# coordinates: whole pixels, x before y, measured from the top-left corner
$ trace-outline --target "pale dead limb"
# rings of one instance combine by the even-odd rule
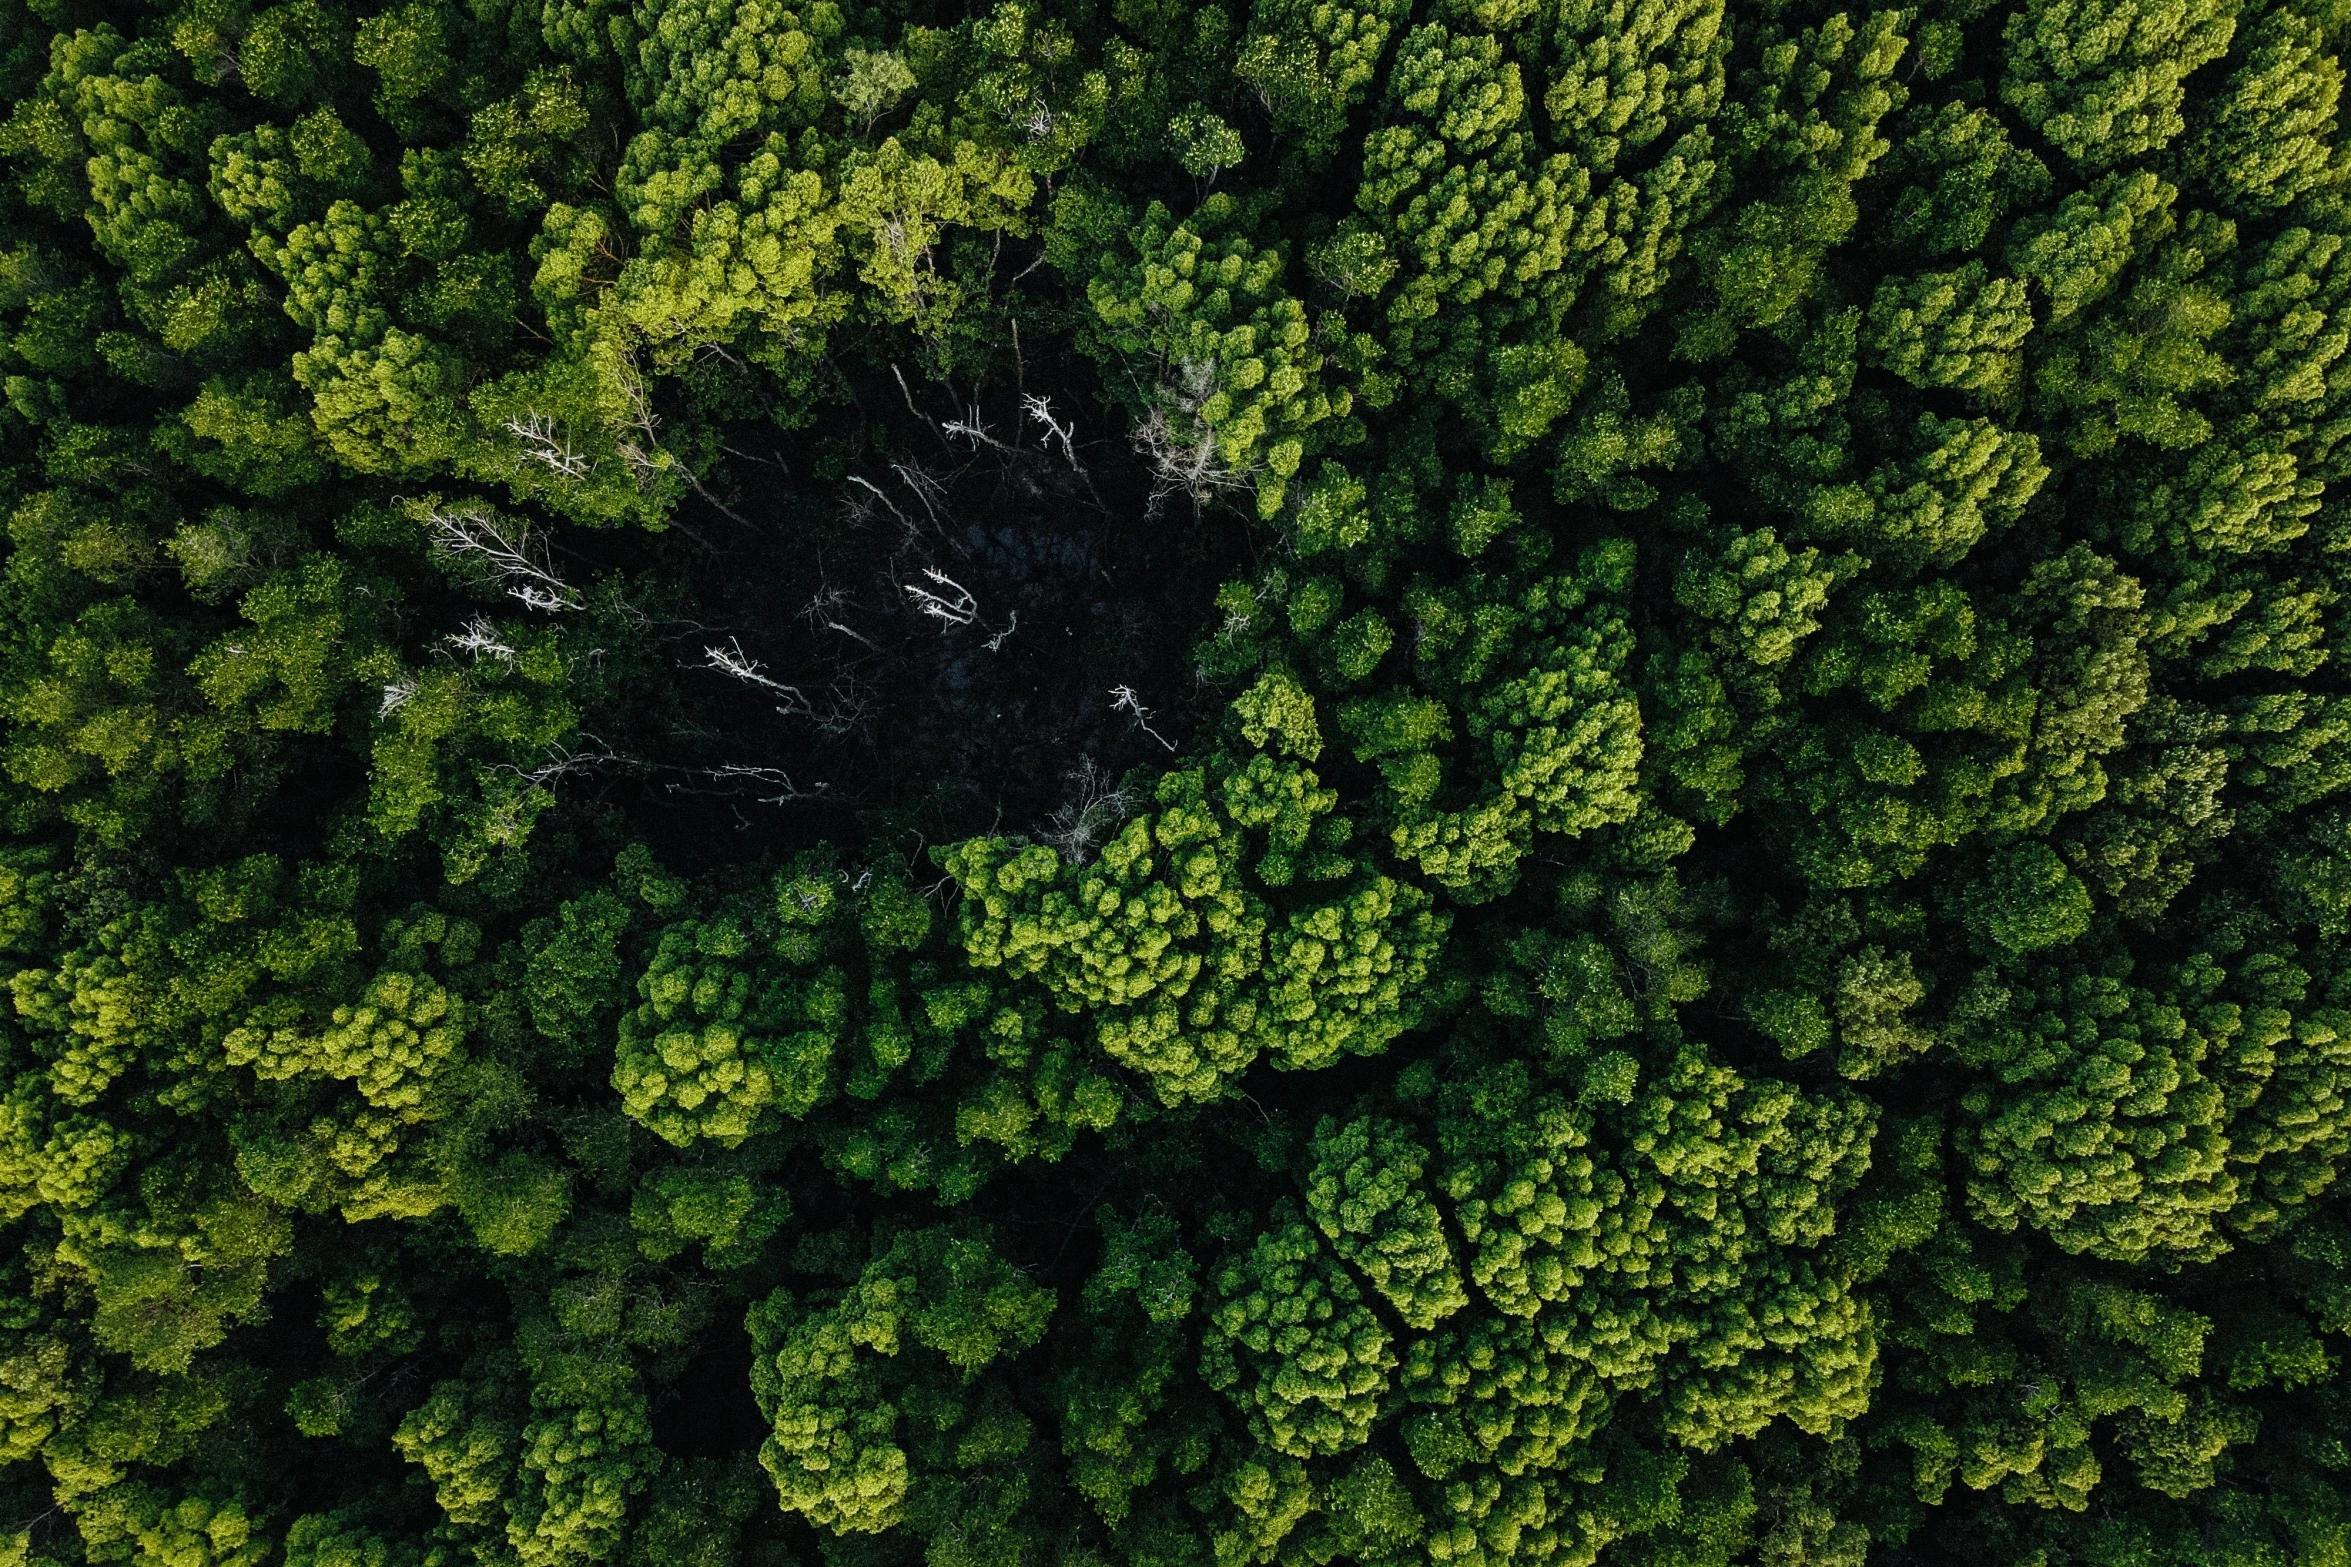
[[[536,462],[564,478],[576,482],[585,478],[592,468],[592,459],[573,448],[556,421],[546,415],[534,412],[525,416],[507,419],[503,428],[518,441],[518,460]]]
[[[1130,442],[1151,466],[1155,482],[1149,503],[1155,508],[1180,490],[1202,505],[1220,492],[1250,489],[1254,485],[1255,473],[1235,468],[1226,461],[1211,430],[1200,413],[1215,390],[1215,366],[1208,362],[1178,364],[1162,387],[1147,418],[1135,428]]]
[[[1075,431],[1074,417],[1065,425],[1054,414],[1049,399],[1039,394],[1028,394],[1023,397],[1022,406],[1024,414],[1030,419],[1043,425],[1051,438],[1059,443],[1066,461],[1073,470],[1084,473],[1083,466],[1074,455],[1073,439]]]
[[[1015,449],[996,437],[986,425],[980,409],[976,405],[968,409],[964,417],[941,422],[940,428],[943,434],[951,438],[961,438],[971,441],[975,448],[982,446],[1008,455]]]
[[[1017,632],[1018,622],[1017,609],[1011,613],[1009,624],[1003,629],[994,633],[987,639],[985,646],[990,653],[999,652],[1003,644],[1009,637]]]
[[[811,789],[802,789],[795,785],[789,774],[778,768],[741,764],[725,764],[717,767],[698,770],[698,775],[722,783],[744,783],[773,790],[771,794],[755,796],[756,803],[776,805],[823,797],[830,785],[820,781]]]
[[[626,405],[622,426],[635,432],[636,438],[618,442],[618,452],[641,491],[664,472],[675,472],[697,496],[730,521],[756,532],[759,527],[719,499],[689,466],[661,445],[658,435],[660,420],[633,350],[619,357],[615,375]],[[712,342],[704,348],[738,364],[722,347]]]
[[[933,583],[948,590],[949,596],[910,583],[901,585],[920,613],[941,622],[942,628],[968,626],[976,619],[977,602],[975,597],[961,585],[936,568],[925,567],[922,572]]]
[[[925,470],[903,464],[893,464],[893,470],[917,496],[934,526],[944,530],[934,498],[943,504],[947,499],[944,487]]]
[[[787,715],[807,718],[826,734],[837,737],[851,733],[864,722],[870,707],[867,691],[844,679],[834,682],[827,690],[829,705],[821,711],[811,704],[804,704],[799,708],[779,707],[778,711]]]
[[[417,693],[419,682],[412,676],[404,676],[383,686],[378,716],[379,720],[388,717],[409,703]]]
[[[733,678],[781,693],[787,693],[795,699],[804,701],[798,688],[772,679],[765,674],[763,666],[740,649],[739,642],[731,638],[725,647],[707,646],[705,667],[712,668]]]
[[[613,751],[608,745],[592,736],[586,736],[591,748],[574,749],[558,744],[551,747],[548,759],[535,768],[527,770],[509,766],[504,769],[536,788],[551,789],[554,784],[567,777],[612,766],[641,767],[645,764]]]
[[[1179,431],[1164,409],[1155,408],[1133,431],[1131,444],[1146,459],[1154,476],[1150,503],[1154,508],[1179,491],[1203,504],[1221,492],[1243,491],[1252,487],[1251,476],[1224,463],[1211,433],[1197,415],[1186,415],[1193,427],[1189,432]]]
[[[863,693],[850,683],[837,682],[829,689],[830,705],[819,709],[799,687],[774,680],[766,674],[763,666],[744,652],[733,638],[726,647],[706,646],[703,666],[778,694],[783,699],[775,709],[782,716],[808,719],[828,734],[837,736],[850,732],[863,720],[868,706]]]
[[[848,602],[847,590],[821,586],[818,592],[800,612],[816,628],[829,630],[845,635],[876,652],[882,651],[870,639],[835,618],[835,613],[840,606]]]
[[[511,664],[518,656],[517,650],[502,640],[486,615],[476,615],[467,621],[459,632],[448,635],[445,640],[458,651],[469,654],[476,659],[487,656]]]
[[[847,477],[848,481],[869,492],[880,501],[905,528],[912,532],[914,526],[886,492],[863,476],[851,473]]]
[[[1228,645],[1256,624],[1256,608],[1264,603],[1268,592],[1277,590],[1286,578],[1278,570],[1266,585],[1249,589],[1251,604],[1249,608],[1229,608],[1217,636]]]
[[[1064,777],[1074,785],[1074,798],[1051,814],[1052,829],[1039,834],[1039,840],[1054,848],[1068,865],[1083,865],[1096,847],[1133,813],[1129,795],[1088,757]]]
[[[905,405],[918,422],[930,426],[932,422],[916,405],[905,377],[897,364],[893,363],[891,367],[893,375],[901,391]],[[902,254],[903,232],[899,225],[893,223],[885,227],[883,237]],[[938,436],[951,453],[953,448],[948,446],[944,432]]]
[[[727,519],[752,531],[760,531],[758,525],[742,515],[717,497],[685,463],[676,461],[675,469],[699,498]]]
[[[1176,751],[1174,744],[1156,731],[1148,721],[1154,710],[1146,708],[1133,688],[1124,684],[1111,688],[1108,694],[1114,699],[1112,711],[1131,713],[1137,726],[1171,752]]]
[[[510,523],[475,505],[429,509],[424,518],[434,551],[447,557],[474,562],[526,607],[543,612],[579,611],[586,601],[554,570],[549,549],[526,523]]]

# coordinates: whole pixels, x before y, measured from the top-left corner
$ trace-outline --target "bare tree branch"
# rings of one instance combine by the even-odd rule
[[[507,521],[478,506],[468,504],[452,508],[431,507],[424,518],[433,549],[444,557],[473,562],[528,608],[545,612],[575,611],[586,607],[582,596],[554,571],[550,551],[525,523]]]
[[[1170,752],[1176,751],[1175,745],[1157,732],[1148,721],[1154,710],[1145,707],[1132,687],[1123,684],[1112,688],[1108,693],[1114,700],[1112,711],[1130,713],[1141,730],[1163,745]]]
[[[576,482],[585,478],[592,468],[592,459],[574,449],[562,434],[556,421],[545,415],[533,412],[527,416],[507,419],[503,428],[519,442],[518,459],[537,462],[564,478]]]
[[[776,805],[825,797],[830,785],[820,781],[813,789],[804,790],[795,785],[789,774],[778,768],[744,764],[723,764],[716,767],[696,770],[696,775],[721,783],[744,783],[775,790],[770,794],[755,796],[756,803]],[[670,785],[673,792],[684,786]]]
[[[1022,406],[1024,414],[1030,419],[1044,425],[1050,436],[1058,441],[1070,467],[1081,474],[1085,471],[1083,465],[1075,458],[1073,440],[1076,426],[1074,416],[1066,426],[1057,419],[1047,398],[1037,394],[1028,394],[1023,397]]]
[[[782,716],[808,719],[829,735],[848,734],[862,722],[868,709],[864,694],[848,682],[836,682],[829,688],[830,704],[821,709],[798,687],[771,679],[762,665],[745,653],[733,638],[725,647],[707,646],[703,666],[774,692],[784,699],[775,709]]]
[[[968,409],[964,417],[941,422],[940,428],[943,434],[951,438],[963,438],[971,441],[976,448],[983,445],[999,452],[1011,453],[1014,449],[997,438],[986,426],[980,408],[975,404]]]
[[[860,474],[847,474],[847,481],[867,491],[879,500],[911,534],[914,525],[883,490]]]
[[[1073,799],[1051,813],[1052,830],[1039,833],[1039,840],[1055,849],[1069,866],[1085,864],[1099,844],[1133,813],[1129,796],[1089,757],[1064,777],[1074,786]]]
[[[849,600],[846,590],[821,585],[819,589],[800,613],[815,627],[840,633],[878,653],[882,650],[867,637],[835,618],[835,611]]]
[[[913,600],[918,612],[942,622],[942,628],[971,625],[976,618],[977,600],[968,590],[936,568],[925,567],[922,572],[934,583],[949,590],[951,598],[912,583],[902,585],[904,592]]]
[[[444,639],[458,651],[471,654],[476,659],[486,656],[511,664],[518,656],[517,650],[499,638],[496,629],[485,615],[476,615],[467,621],[459,632],[450,634]]]

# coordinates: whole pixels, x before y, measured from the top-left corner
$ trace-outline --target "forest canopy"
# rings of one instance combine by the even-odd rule
[[[2339,115],[2351,6],[2304,0],[1116,0],[0,0],[0,1567],[2345,1567],[2351,1541],[2351,683],[2351,144]]]

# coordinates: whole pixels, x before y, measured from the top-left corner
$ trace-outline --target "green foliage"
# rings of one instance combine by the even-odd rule
[[[1984,0],[1910,8],[1542,0],[1013,0],[948,12],[829,0],[211,1],[91,9],[38,0],[0,29],[0,1482],[2,1567],[878,1567],[1731,1567],[1735,1562],[2324,1567],[2351,1554],[2344,1335],[2351,1332],[2351,710],[2337,656],[2351,584],[2351,234],[2341,8],[2305,0]]]
[[[751,940],[738,924],[723,921],[670,928],[637,987],[642,1003],[624,1018],[612,1083],[627,1113],[673,1145],[684,1147],[705,1136],[725,1146],[737,1145],[758,1126],[761,1114],[777,1101],[778,1086],[764,1047],[750,1032],[765,1019],[752,1011],[751,974],[731,961],[748,955]]]
[[[1346,1451],[1365,1441],[1396,1361],[1390,1335],[1365,1304],[1362,1292],[1291,1207],[1274,1214],[1273,1225],[1216,1270],[1200,1374],[1247,1413],[1253,1435],[1277,1453],[1306,1458]]]
[[[1416,1187],[1427,1156],[1401,1125],[1363,1118],[1341,1125],[1327,1117],[1317,1128],[1314,1144],[1316,1163],[1307,1184],[1308,1214],[1339,1256],[1361,1272],[1410,1327],[1424,1331],[1468,1303],[1434,1204]]]
[[[2225,3],[2169,3],[2094,10],[2055,0],[2047,4],[2028,4],[2011,17],[2001,35],[2007,57],[2000,81],[2000,95],[2024,120],[2078,166],[2093,173],[2163,147],[2183,130],[2184,78],[2226,52],[2236,29],[2236,7]]]
[[[1385,876],[1365,874],[1341,848],[1348,839],[1320,822],[1335,799],[1306,768],[1259,753],[1244,766],[1223,765],[1212,794],[1209,772],[1170,773],[1155,792],[1159,811],[1134,818],[1087,867],[1071,867],[1044,847],[975,839],[943,855],[943,864],[966,894],[957,938],[974,966],[1037,984],[1060,1012],[1092,1014],[1099,1048],[1111,1059],[1145,1076],[1164,1104],[1214,1100],[1262,1054],[1284,1070],[1312,1070],[1348,1054],[1377,1054],[1416,1017],[1414,994],[1438,952],[1447,925],[1423,892]],[[1305,882],[1284,911],[1266,898],[1300,876]]]
[[[1106,252],[1087,288],[1106,351],[1136,363],[1151,394],[1143,426],[1160,486],[1205,498],[1223,488],[1251,487],[1261,516],[1276,515],[1323,422],[1348,415],[1349,393],[1325,391],[1319,372],[1324,368],[1304,306],[1283,289],[1284,256],[1249,239],[1244,210],[1220,192],[1182,223],[1155,202],[1132,233],[1133,257]],[[1201,129],[1184,158],[1209,173],[1238,146],[1237,135],[1218,121],[1220,137]]]
[[[1009,1438],[1016,1453],[1027,1437],[1001,1429],[1007,1413],[992,1407],[982,1372],[1037,1342],[1055,1305],[1052,1295],[1031,1285],[997,1256],[982,1237],[929,1229],[903,1236],[865,1265],[855,1284],[831,1298],[799,1304],[780,1290],[754,1308],[748,1323],[757,1355],[751,1386],[774,1430],[759,1452],[788,1509],[837,1534],[880,1532],[899,1522],[911,1490],[927,1480],[897,1441],[901,1408],[938,1432],[958,1431],[957,1461],[1004,1456],[985,1449]],[[911,1383],[915,1395],[892,1404],[889,1389]],[[924,1360],[934,1360],[948,1379],[919,1370]],[[936,1443],[916,1443],[916,1464]]]

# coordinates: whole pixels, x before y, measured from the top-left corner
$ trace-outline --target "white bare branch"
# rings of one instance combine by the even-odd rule
[[[1090,757],[1065,776],[1074,787],[1072,800],[1051,813],[1052,829],[1039,834],[1040,841],[1054,848],[1069,866],[1085,864],[1099,844],[1133,813],[1130,798]]]
[[[849,637],[877,653],[881,650],[868,638],[837,619],[837,612],[850,598],[845,590],[823,585],[801,612],[814,628],[830,630]]]
[[[646,445],[659,449],[658,432],[660,420],[652,404],[651,396],[635,355],[633,351],[620,355],[614,371],[627,408],[622,423],[640,433]]]
[[[764,672],[764,666],[744,652],[736,639],[730,639],[726,647],[709,646],[705,648],[706,666],[733,678],[783,693],[789,693],[793,698],[803,700],[797,688],[771,679]]]
[[[473,562],[500,583],[507,593],[531,609],[550,613],[584,608],[584,598],[554,571],[549,550],[525,523],[504,521],[479,506],[465,505],[452,508],[432,507],[424,517],[434,551],[447,557]]]
[[[837,681],[827,689],[828,705],[821,709],[804,700],[798,707],[784,706],[777,710],[787,715],[807,718],[826,734],[837,738],[850,733],[864,723],[870,707],[867,693],[850,681]]]
[[[1218,633],[1219,639],[1229,645],[1257,623],[1256,609],[1263,604],[1267,592],[1266,588],[1253,588],[1248,591],[1251,602],[1248,608],[1236,607],[1229,609]]]
[[[576,482],[586,477],[593,465],[590,458],[574,449],[555,420],[543,414],[531,413],[527,417],[509,418],[504,427],[518,442],[520,459],[539,463],[562,477]]]
[[[1113,699],[1113,711],[1130,713],[1139,728],[1172,753],[1176,748],[1173,743],[1157,732],[1148,721],[1154,710],[1145,707],[1132,687],[1123,684],[1112,688],[1108,693]]]
[[[947,502],[946,490],[930,473],[918,466],[910,467],[905,464],[893,464],[893,470],[917,496],[934,526],[942,527],[937,504]]]
[[[1009,452],[1013,449],[996,437],[986,425],[980,409],[976,404],[968,409],[964,417],[940,422],[941,433],[951,439],[960,438],[971,441],[976,448],[982,445],[1000,452]]]
[[[1009,637],[1017,632],[1018,622],[1017,609],[1011,613],[1009,624],[1003,629],[995,632],[987,639],[985,646],[990,653],[999,652],[1003,644]]]
[[[912,532],[914,526],[887,493],[871,481],[860,475],[852,473],[847,476],[848,482],[857,485],[871,494],[896,517],[900,524]]]
[[[1133,432],[1132,445],[1147,460],[1155,479],[1150,500],[1154,507],[1179,490],[1202,504],[1220,492],[1248,490],[1254,483],[1252,475],[1225,462],[1212,432],[1198,414],[1188,391],[1180,401],[1178,417],[1172,420],[1166,407],[1155,406]]]
[[[922,572],[931,582],[949,591],[946,596],[912,583],[901,585],[919,612],[942,623],[942,629],[971,625],[977,616],[977,600],[968,590],[936,568],[925,567]]]
[[[467,621],[459,632],[448,635],[445,640],[457,650],[471,655],[477,660],[486,656],[511,664],[518,656],[517,649],[500,639],[497,631],[486,615],[476,615]]]
[[[796,786],[788,773],[776,768],[743,764],[724,764],[717,767],[700,770],[700,775],[720,783],[745,783],[774,790],[772,794],[757,796],[757,803],[776,804],[822,797],[830,785],[820,781],[813,789],[803,790]]]
[[[653,448],[655,455],[649,455],[645,449],[634,441],[621,441],[615,449],[640,489],[665,470],[669,466],[658,459],[669,455],[657,446]]]
[[[418,683],[413,676],[404,676],[397,680],[386,684],[382,689],[378,718],[385,718],[408,704],[417,695]]]
[[[782,698],[775,710],[783,716],[809,719],[827,734],[838,736],[851,732],[865,719],[867,707],[864,693],[849,683],[837,682],[828,690],[829,704],[820,708],[798,687],[774,680],[765,673],[765,667],[745,653],[733,638],[726,647],[706,646],[704,666],[775,693]]]
[[[644,764],[615,752],[608,745],[591,737],[592,747],[575,750],[559,744],[551,747],[548,759],[535,768],[527,770],[510,767],[506,769],[534,787],[548,789],[564,778],[610,766],[633,766],[641,768]]]
[[[1058,442],[1070,467],[1080,473],[1084,472],[1083,465],[1075,458],[1073,440],[1076,427],[1074,417],[1065,425],[1054,414],[1049,399],[1039,394],[1025,394],[1022,403],[1023,412],[1030,419],[1043,425],[1051,438]]]

